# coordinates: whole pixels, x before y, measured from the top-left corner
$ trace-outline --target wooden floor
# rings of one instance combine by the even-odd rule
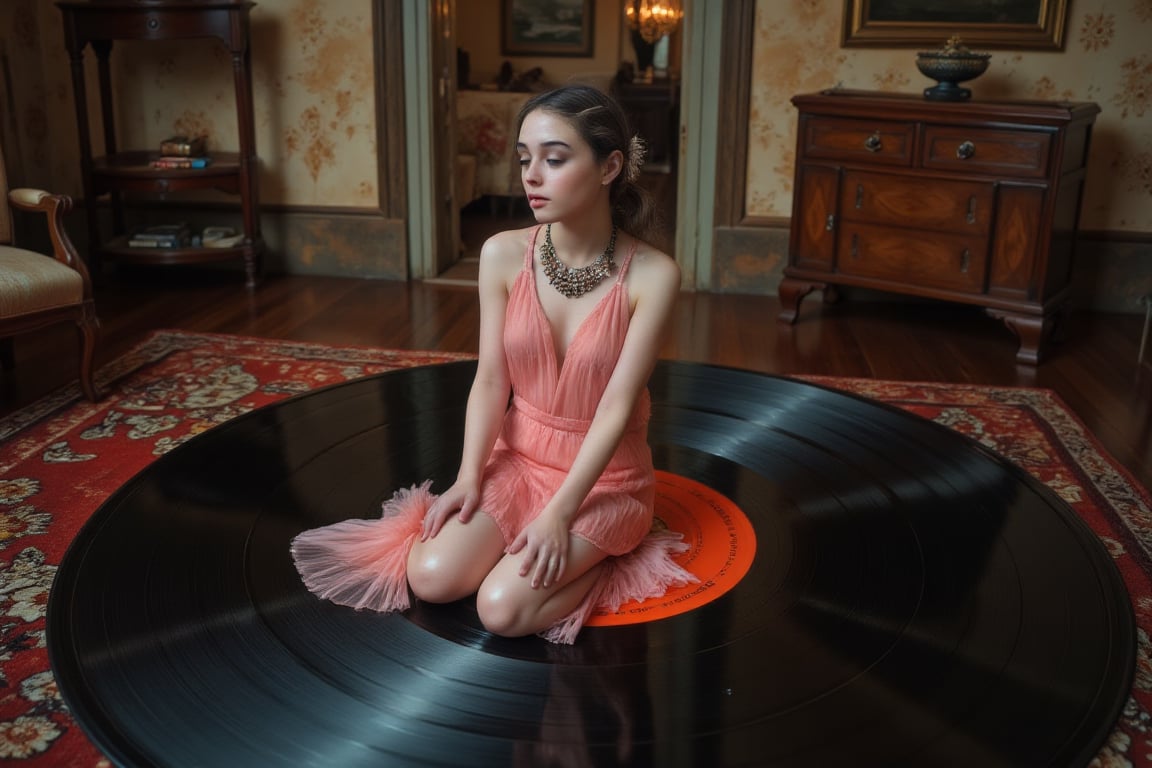
[[[941,381],[1054,389],[1104,445],[1148,488],[1152,483],[1152,366],[1136,364],[1143,324],[1143,315],[1074,313],[1066,339],[1038,369],[1014,364],[1015,340],[1002,324],[971,308],[932,303],[917,304],[846,300],[829,306],[810,296],[794,327],[777,323],[778,301],[772,297],[684,293],[661,355],[667,358],[732,366],[773,374],[815,374],[900,380]],[[103,328],[100,364],[119,356],[155,329],[167,328],[346,345],[476,352],[479,305],[473,287],[341,278],[293,276],[269,278],[252,294],[244,290],[238,273],[176,268],[123,270],[98,291],[97,305]],[[71,328],[61,327],[16,338],[16,370],[0,374],[0,413],[7,413],[72,380],[76,374],[76,334]]]

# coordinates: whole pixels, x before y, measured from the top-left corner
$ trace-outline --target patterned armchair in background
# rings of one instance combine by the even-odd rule
[[[474,157],[475,171],[471,190],[461,189],[459,204],[462,206],[484,195],[507,197],[517,197],[523,194],[516,154],[514,149],[515,141],[516,119],[522,106],[534,94],[509,92],[462,90],[457,93],[457,113],[458,155]],[[473,161],[467,161],[464,165],[471,165]]]
[[[63,217],[73,206],[71,197],[28,188],[8,189],[3,154],[0,150],[0,379],[4,371],[15,369],[16,360],[13,337],[59,323],[72,323],[78,329],[80,342],[79,377],[81,390],[93,403],[101,398],[94,380],[94,356],[98,338],[99,324],[95,311],[92,284],[85,264],[78,255],[64,227]],[[52,253],[47,254],[17,246],[14,240],[13,210],[44,214]]]

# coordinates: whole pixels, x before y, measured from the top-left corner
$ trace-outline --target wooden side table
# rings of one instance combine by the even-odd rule
[[[197,263],[241,257],[245,263],[246,285],[253,288],[261,268],[264,248],[258,215],[257,158],[255,142],[249,36],[249,12],[256,3],[241,0],[74,0],[56,3],[62,12],[66,45],[70,59],[79,134],[82,177],[88,220],[89,257],[96,265],[102,257],[137,263]],[[239,134],[239,153],[212,152],[212,163],[204,169],[153,169],[150,164],[159,151],[134,150],[122,151],[117,148],[109,60],[114,40],[158,41],[196,38],[218,38],[231,53]],[[124,220],[122,191],[159,194],[193,189],[214,189],[238,196],[243,220],[243,242],[231,248],[143,248],[130,246]],[[97,58],[102,123],[105,155],[93,158],[84,74],[84,48],[90,45]],[[102,237],[97,217],[97,200],[106,193],[110,197],[113,221],[112,237]]]

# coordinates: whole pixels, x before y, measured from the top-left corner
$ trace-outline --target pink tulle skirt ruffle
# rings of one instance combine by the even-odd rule
[[[357,609],[369,609],[382,612],[401,611],[411,607],[406,575],[408,555],[420,533],[425,512],[435,498],[429,491],[430,483],[400,490],[384,505],[379,519],[353,519],[306,531],[296,536],[290,547],[296,567],[309,591],[324,599]]]
[[[421,531],[424,515],[436,497],[430,491],[430,481],[398,492],[384,504],[381,518],[348,520],[301,533],[292,541],[291,555],[306,587],[318,597],[353,608],[386,612],[407,610],[411,603],[406,576],[408,555]],[[699,579],[675,563],[672,556],[687,549],[678,533],[653,531],[631,553],[606,559],[595,584],[575,611],[539,634],[553,643],[571,644],[591,615],[598,610],[614,612],[625,602],[661,597],[669,588],[695,582]]]

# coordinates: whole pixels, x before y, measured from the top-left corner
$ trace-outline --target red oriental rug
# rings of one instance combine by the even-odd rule
[[[19,760],[30,766],[110,766],[72,720],[55,687],[45,648],[45,609],[52,578],[70,542],[86,520],[112,492],[157,457],[203,431],[239,415],[294,394],[379,372],[468,358],[450,353],[394,351],[163,331],[101,370],[99,380],[110,393],[97,405],[80,399],[78,387],[69,387],[0,420],[0,760]],[[1138,626],[1139,648],[1133,691],[1120,720],[1093,766],[1152,766],[1152,679],[1148,635],[1152,622],[1152,503],[1148,494],[1102,448],[1054,394],[1046,390],[809,377],[810,381],[896,405],[974,438],[1022,467],[1054,490],[1089,524],[1112,554],[1132,596]]]

